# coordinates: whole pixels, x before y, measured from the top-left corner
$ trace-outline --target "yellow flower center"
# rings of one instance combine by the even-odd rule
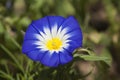
[[[62,45],[62,42],[59,38],[55,37],[56,38],[52,38],[52,39],[47,41],[46,46],[49,50],[59,50]]]

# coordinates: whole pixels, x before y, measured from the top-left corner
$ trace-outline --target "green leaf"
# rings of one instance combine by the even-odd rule
[[[83,59],[87,61],[103,61],[110,66],[112,61],[112,57],[111,59],[110,54],[109,56],[107,55],[108,56],[104,55],[99,55],[101,56],[95,55],[95,53],[94,52],[86,49],[78,49],[78,52],[77,50],[75,55],[74,53],[74,59],[76,57],[80,57],[78,58]],[[81,54],[81,52],[87,52],[89,54],[85,55],[87,54]]]
[[[106,57],[102,57],[93,55],[81,55],[80,57],[84,59],[84,60],[93,61],[99,61],[110,60]]]
[[[105,47],[102,51],[100,56],[103,57],[101,56],[105,56],[110,60],[105,60],[105,62],[109,65],[113,64],[112,63],[112,56],[110,54],[109,49],[108,51]]]
[[[6,73],[1,70],[0,71],[0,77],[4,78],[8,80],[15,80],[12,76]]]
[[[7,54],[9,55],[11,59],[15,62],[18,68],[24,73],[24,70],[22,66],[19,62],[17,58],[12,54],[13,53],[9,51],[4,45],[0,44],[0,48],[2,48],[6,53]]]

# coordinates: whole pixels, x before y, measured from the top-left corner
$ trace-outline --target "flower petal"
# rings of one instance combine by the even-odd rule
[[[33,50],[40,49],[43,47],[45,46],[41,46],[41,42],[40,41],[28,40],[26,41],[24,41],[22,48],[22,52],[24,53],[28,53],[28,52]],[[43,49],[44,49],[45,48],[43,48]]]
[[[55,52],[51,54],[52,53],[49,52],[45,53],[45,54],[41,60],[40,61],[41,63],[45,65],[50,67],[54,67],[58,66],[59,62],[59,57],[57,53]]]
[[[45,54],[47,51],[45,51],[38,49],[39,50],[34,50],[27,53],[27,56],[31,59],[35,61],[39,61]]]
[[[49,21],[50,27],[52,28],[56,23],[58,27],[60,27],[64,21],[66,19],[64,17],[58,16],[47,16]]]
[[[70,37],[66,39],[69,40],[75,44],[72,45],[76,44],[79,45],[80,48],[82,45],[82,37],[83,39],[82,34],[79,30],[74,30],[76,31],[73,31],[69,33],[67,33],[71,36]]]
[[[26,33],[34,33],[39,34],[39,33],[36,29],[32,24],[32,22],[28,27],[26,31]]]
[[[66,49],[62,50],[62,52],[59,52],[59,56],[60,58],[59,61],[60,59],[60,64],[65,64],[69,62],[73,59],[72,53],[70,53],[66,50],[64,50]]]
[[[48,16],[49,26],[51,31],[52,37],[55,37],[57,33],[58,28],[61,26],[65,19],[66,18],[64,18],[60,16]]]
[[[32,24],[40,33],[41,31],[44,32],[44,28],[49,28],[51,30],[55,24],[59,27],[65,19],[66,18],[64,18],[60,16],[46,16],[46,17],[36,20],[33,21]]]
[[[64,47],[65,50],[72,54],[73,53],[75,49],[79,48],[79,44],[75,43],[77,42],[71,41],[73,42],[69,42],[66,44],[70,44],[66,47]]]
[[[78,21],[72,16],[71,16],[67,18],[61,26],[62,26],[62,30],[65,29],[68,31],[67,32],[73,31],[78,29],[78,31],[79,29],[81,33],[81,31]],[[68,29],[66,29],[66,28],[67,28]]]
[[[31,33],[26,33],[24,39],[25,40],[37,40],[41,41],[39,40],[44,41],[44,38],[39,35],[41,34]]]
[[[43,34],[47,34],[44,32],[45,27],[46,28],[50,29],[49,28],[49,23],[47,17],[42,18],[37,20],[34,20],[32,23],[33,27],[39,32],[39,35],[40,33],[42,37],[41,31]],[[43,35],[43,37],[44,37],[44,36]]]
[[[82,46],[82,39],[84,38],[82,37],[82,32],[79,25],[79,23],[75,19],[74,17],[71,16],[71,17],[69,17],[64,22],[62,25],[63,28],[62,28],[62,31],[61,32],[63,33],[63,31],[64,31],[64,34],[63,35],[61,35],[63,40],[69,40],[69,42],[68,43],[73,46],[73,49],[79,48],[77,48]],[[64,30],[65,30],[65,31]]]

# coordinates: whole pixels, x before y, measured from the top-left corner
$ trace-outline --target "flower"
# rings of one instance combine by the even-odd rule
[[[46,16],[46,17],[33,21],[32,22],[29,26],[26,32],[24,37],[24,41],[22,47],[22,52],[26,54],[29,58],[35,61],[38,61],[47,66],[52,67],[57,67],[57,66],[65,64],[69,62],[73,59],[73,51],[77,48],[81,47],[82,45],[82,33],[79,24],[73,16],[66,18],[59,16]]]

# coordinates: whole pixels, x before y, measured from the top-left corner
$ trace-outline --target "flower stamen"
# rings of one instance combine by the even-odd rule
[[[62,41],[58,38],[54,37],[56,38],[52,38],[52,39],[47,41],[46,46],[48,50],[59,50],[60,49],[62,45]]]

